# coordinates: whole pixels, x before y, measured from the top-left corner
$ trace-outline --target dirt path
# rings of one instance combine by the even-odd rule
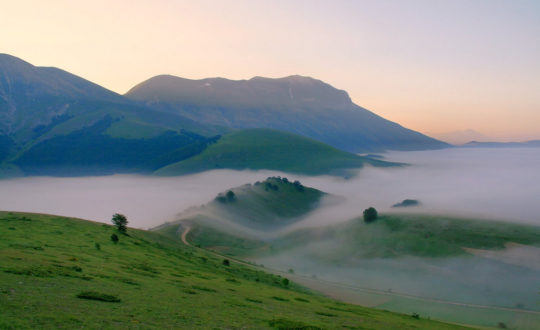
[[[427,302],[473,308],[499,310],[540,315],[540,312],[536,311],[503,307],[492,306],[472,304],[455,302],[424,297],[395,292],[391,292],[369,288],[360,287],[352,285],[320,279],[302,275],[288,273],[278,270],[265,267],[261,267],[241,260],[222,255],[214,251],[196,247],[191,244],[187,241],[187,236],[192,228],[188,225],[186,225],[181,235],[181,239],[184,244],[193,248],[200,249],[219,258],[226,258],[235,263],[260,270],[266,271],[278,275],[285,276],[295,282],[325,295],[334,299],[349,303],[356,304],[368,307],[375,307],[385,301],[387,296],[401,297],[419,300]],[[379,296],[379,300],[371,298],[367,299],[359,296],[356,292],[360,292]]]
[[[187,240],[187,236],[191,228],[190,226],[186,226],[181,235],[181,239],[184,244],[188,246],[193,247]]]

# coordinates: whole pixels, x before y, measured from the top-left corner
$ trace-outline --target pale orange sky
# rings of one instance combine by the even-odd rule
[[[134,85],[155,75],[165,73],[193,79],[219,76],[232,79],[248,79],[254,76],[280,77],[295,74],[311,76],[348,91],[354,102],[386,118],[421,132],[436,133],[472,128],[497,140],[540,139],[540,1],[469,0],[351,1],[217,1],[134,1],[0,1],[0,52],[17,56],[35,65],[59,67],[123,94]]]

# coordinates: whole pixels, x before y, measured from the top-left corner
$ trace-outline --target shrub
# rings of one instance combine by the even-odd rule
[[[365,222],[368,223],[374,222],[378,217],[378,214],[375,208],[371,207],[369,207],[369,208],[363,211],[363,217]]]
[[[231,202],[235,200],[235,193],[233,191],[229,190],[226,194],[227,200]]]
[[[228,259],[224,259],[223,261],[223,265],[226,266],[230,266],[230,261]]]
[[[117,297],[113,295],[110,295],[96,292],[92,291],[85,291],[78,294],[77,293],[77,298],[83,299],[94,300],[102,301],[107,302],[120,302],[121,300]]]
[[[100,244],[96,242],[95,245],[96,250],[99,250],[97,251],[101,250],[101,248]]]
[[[284,286],[288,286],[289,284],[289,280],[287,278],[283,278],[282,283]]]
[[[321,329],[321,328],[307,324],[304,323],[299,321],[287,319],[285,318],[280,318],[278,319],[274,319],[269,321],[269,323],[270,327],[278,329],[293,329],[314,330]]]
[[[111,240],[116,244],[117,244],[119,240],[118,236],[114,233],[111,235]]]

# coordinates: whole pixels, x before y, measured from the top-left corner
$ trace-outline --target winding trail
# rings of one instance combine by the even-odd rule
[[[315,278],[303,275],[293,274],[275,269],[265,267],[261,267],[245,261],[220,254],[214,251],[197,247],[189,243],[187,239],[188,234],[192,228],[188,225],[182,226],[183,230],[181,235],[181,239],[184,244],[193,248],[202,250],[210,254],[220,258],[227,258],[232,262],[278,275],[285,275],[293,281],[334,299],[348,303],[356,304],[368,307],[374,307],[379,304],[368,304],[365,299],[358,297],[353,291],[368,293],[379,295],[401,297],[415,299],[433,303],[444,304],[463,307],[507,311],[540,315],[540,311],[536,311],[523,309],[518,309],[507,307],[491,306],[456,302],[419,296],[396,292],[392,292],[357,286],[336,282]]]

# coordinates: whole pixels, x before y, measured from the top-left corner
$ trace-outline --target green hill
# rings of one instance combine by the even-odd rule
[[[316,189],[304,186],[298,181],[290,182],[287,178],[275,177],[270,177],[263,181],[237,187],[221,193],[212,201],[200,207],[191,209],[183,215],[179,221],[164,224],[153,229],[172,238],[178,239],[183,227],[189,226],[188,240],[201,247],[208,248],[230,255],[242,255],[248,253],[253,253],[256,249],[266,245],[255,237],[251,238],[252,233],[266,233],[270,231],[274,231],[301,220],[308,214],[319,206],[322,198],[329,195]]]
[[[408,256],[435,258],[444,258],[470,255],[467,249],[502,250],[509,243],[540,247],[540,227],[536,226],[484,220],[458,218],[446,216],[404,214],[390,214],[380,216],[374,223],[366,224],[361,217],[339,224],[313,228],[299,229],[271,240],[251,242],[251,246],[258,245],[258,250],[240,251],[236,245],[228,246],[228,244],[241,240],[241,236],[221,234],[222,241],[214,240],[213,244],[224,250],[235,248],[240,255],[249,255],[254,256],[259,252],[274,254],[305,246],[313,242],[340,242],[335,248],[318,251],[317,257],[326,262],[343,263],[352,258],[396,258]],[[199,243],[200,238],[194,237],[194,243]]]
[[[224,135],[218,142],[210,146],[200,154],[193,157],[165,167],[157,171],[157,175],[178,175],[216,169],[233,169],[240,170],[249,169],[253,170],[264,169],[311,175],[318,175],[327,174],[344,176],[348,175],[350,169],[362,168],[366,163],[375,166],[389,166],[394,164],[342,151],[317,141],[290,133],[269,129],[248,129]]]
[[[365,224],[361,217],[342,224],[320,228],[300,230],[283,237],[275,242],[274,246],[277,250],[282,247],[287,249],[297,246],[301,246],[311,241],[315,237],[319,240],[340,241],[340,248],[323,254],[330,260],[343,261],[346,257],[353,255],[358,258],[393,258],[405,256],[413,256],[435,258],[458,256],[468,254],[467,249],[501,250],[509,243],[540,246],[540,227],[528,225],[482,220],[453,218],[448,216],[414,215],[402,214],[387,214],[379,217],[374,223]]]
[[[285,329],[352,328],[449,329],[458,327],[424,319],[345,304],[311,293],[279,276],[266,273],[260,269],[231,262],[226,266],[222,258],[187,246],[154,232],[128,229],[128,236],[120,234],[111,226],[93,222],[56,216],[7,212],[0,212],[0,328],[7,329],[36,328],[199,328],[274,328]],[[119,242],[115,243],[110,239],[113,233],[119,235]]]

